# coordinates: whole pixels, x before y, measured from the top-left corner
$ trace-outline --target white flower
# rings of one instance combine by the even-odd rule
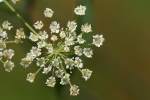
[[[85,39],[84,41],[83,37],[82,34],[78,35],[77,40],[77,42],[80,44],[84,44],[85,43]]]
[[[62,63],[61,59],[60,58],[60,57],[59,57],[52,59],[52,63],[51,61],[52,66],[57,67],[55,68],[59,68],[61,62]]]
[[[66,46],[70,46],[75,44],[74,37],[66,37],[65,40],[65,44]]]
[[[38,30],[42,29],[44,25],[42,21],[36,21],[34,24],[35,29],[39,29]]]
[[[79,46],[75,46],[74,49],[75,54],[79,56],[82,56],[83,52],[82,48]]]
[[[70,52],[70,48],[68,46],[64,46],[64,51],[66,52]]]
[[[81,72],[82,72],[82,76],[86,81],[91,77],[92,73],[92,71],[88,69],[82,69]]]
[[[14,55],[14,50],[12,49],[7,49],[3,51],[3,56],[8,59],[12,59],[12,58]]]
[[[1,38],[0,40],[0,51],[1,51],[6,48],[6,44]]]
[[[28,66],[32,63],[32,59],[29,57],[25,58],[22,58],[21,61],[20,65],[21,65],[25,68],[30,67]]]
[[[6,30],[5,32],[0,26],[0,38],[7,39],[8,39],[7,34]]]
[[[80,90],[79,87],[80,86],[75,85],[71,85],[70,90],[70,95],[73,96],[77,96],[78,95]]]
[[[4,39],[8,38],[7,35],[6,31],[0,30],[0,37]]]
[[[78,15],[85,15],[86,10],[86,6],[79,5],[81,6],[77,6],[74,10],[75,14]]]
[[[74,62],[73,58],[67,58],[65,59],[66,69],[73,69],[74,67]]]
[[[27,52],[26,58],[30,60],[31,61],[33,61],[36,57],[34,53],[30,52],[28,54]]]
[[[59,23],[58,23],[55,21],[53,21],[50,25],[50,27],[49,27],[51,31],[51,33],[59,33],[60,29],[59,31],[60,27]]]
[[[39,58],[36,58],[37,62],[36,65],[40,67],[45,67],[45,58],[43,57]]]
[[[35,79],[36,75],[35,73],[29,73],[28,75],[27,73],[27,77],[26,80],[31,83],[33,83]]]
[[[48,78],[45,84],[49,87],[54,87],[56,83],[56,81],[55,77],[52,76]]]
[[[93,52],[91,48],[84,48],[83,51],[83,53],[86,57],[91,58],[93,54]]]
[[[39,39],[44,40],[46,40],[48,37],[48,35],[46,31],[40,31],[39,34]]]
[[[74,32],[75,31],[77,27],[77,23],[74,21],[68,21],[68,22],[67,26],[69,31],[72,32]]]
[[[62,39],[66,37],[66,35],[65,31],[61,31],[59,35],[61,39],[62,37]]]
[[[47,7],[44,11],[45,18],[46,17],[51,18],[53,16],[54,12],[52,9],[48,8]]]
[[[75,66],[75,67],[79,68],[83,68],[83,64],[81,59],[79,57],[75,57],[75,62],[74,60]]]
[[[52,66],[50,64],[49,66],[44,68],[42,73],[44,74],[48,74],[52,69]]]
[[[16,30],[16,34],[15,38],[18,39],[25,39],[25,34],[23,28],[18,29]]]
[[[37,57],[41,55],[41,49],[33,46],[31,50],[30,51],[32,55],[32,56]]]
[[[98,47],[102,46],[105,39],[104,40],[103,35],[97,35],[99,34],[93,36],[93,44]]]
[[[4,63],[4,65],[5,71],[9,72],[13,70],[12,69],[14,68],[14,63],[12,61],[8,60]]]
[[[53,53],[54,49],[53,50],[53,45],[49,43],[49,44],[46,45],[46,49],[48,50],[48,53]]]
[[[29,39],[30,39],[34,42],[38,41],[39,39],[39,35],[35,34],[34,35],[31,31],[30,34]]]
[[[52,35],[51,38],[52,41],[57,41],[58,39],[59,38],[55,35]]]
[[[61,85],[65,85],[69,83],[70,79],[70,74],[66,74],[62,77],[64,78],[61,78],[61,82],[60,83]]]
[[[59,69],[55,71],[55,73],[56,77],[61,78],[64,76],[64,70]]]
[[[44,41],[40,41],[37,43],[38,47],[38,48],[42,48],[46,46],[48,44]]]
[[[2,24],[3,29],[10,30],[13,28],[13,27],[10,22],[6,21],[5,20]]]
[[[87,33],[92,32],[92,29],[91,24],[85,23],[87,24],[82,25],[81,27],[81,31]]]

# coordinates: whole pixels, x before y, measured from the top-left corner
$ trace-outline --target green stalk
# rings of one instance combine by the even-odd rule
[[[27,22],[25,20],[15,9],[7,0],[4,0],[4,4],[14,13],[15,13],[15,14],[24,24],[29,30],[35,34],[37,34],[37,32],[31,27],[33,26],[29,26],[31,25]]]

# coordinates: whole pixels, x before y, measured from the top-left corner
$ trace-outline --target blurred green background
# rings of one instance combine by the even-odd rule
[[[76,97],[69,96],[68,87],[63,87],[49,88],[44,85],[45,79],[46,79],[44,75],[39,75],[36,80],[36,82],[32,84],[28,83],[25,79],[27,73],[35,70],[33,65],[33,69],[25,70],[19,65],[20,58],[24,57],[29,50],[32,44],[26,40],[24,45],[9,45],[9,47],[14,48],[17,53],[15,57],[16,66],[13,72],[9,73],[5,72],[1,64],[0,66],[0,100],[150,100],[150,44],[150,1],[148,0],[21,0],[15,7],[24,17],[29,23],[33,23],[37,20],[43,19],[42,11],[47,7],[51,8],[55,11],[55,15],[51,20],[57,20],[64,25],[69,20],[73,20],[75,17],[73,13],[73,8],[78,4],[85,4],[88,8],[88,12],[86,16],[82,18],[78,18],[78,23],[88,22],[93,24],[94,28],[94,32],[103,33],[106,39],[103,47],[99,48],[95,48],[95,56],[91,59],[86,59],[85,62],[86,62],[85,67],[86,66],[94,71],[92,78],[87,82],[83,81],[78,74],[75,74],[72,79],[76,83],[80,86],[81,90],[80,95]],[[7,19],[11,22],[17,26],[23,26],[13,13],[2,3],[0,5],[0,22]],[[45,22],[48,26],[49,23],[46,19]],[[15,36],[12,32],[11,36]]]

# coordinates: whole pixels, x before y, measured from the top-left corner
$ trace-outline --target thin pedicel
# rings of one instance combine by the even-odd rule
[[[24,19],[15,9],[7,0],[5,0],[3,1],[6,6],[13,12],[15,13],[18,18],[22,21],[27,28],[35,34],[37,34],[37,32],[31,27],[29,23],[24,20]]]

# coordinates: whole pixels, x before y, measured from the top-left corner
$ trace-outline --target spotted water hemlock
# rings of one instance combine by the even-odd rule
[[[23,29],[24,28],[16,29],[16,34],[14,38],[14,40],[10,40],[8,37],[8,35],[12,30],[14,28],[10,22],[6,20],[7,21],[4,21],[0,27],[0,60],[3,64],[3,66],[5,70],[5,71],[9,72],[13,70],[14,66],[15,66],[13,61],[12,60],[13,57],[15,53],[13,49],[8,48],[7,45],[12,44],[17,44],[22,42],[22,39],[25,39],[25,35]]]
[[[45,82],[45,84],[49,87],[54,87],[57,81],[55,80],[60,79],[59,84],[64,85],[69,85],[70,87],[70,95],[75,96],[79,94],[79,88],[76,84],[72,84],[71,80],[70,78],[73,73],[73,70],[76,69],[81,72],[82,78],[86,81],[90,78],[92,74],[91,70],[84,66],[82,59],[83,57],[92,58],[94,53],[92,48],[93,46],[100,47],[103,45],[104,40],[103,35],[95,34],[93,33],[91,24],[87,23],[83,24],[80,28],[77,23],[76,20],[69,21],[67,22],[65,27],[61,27],[60,23],[58,21],[54,21],[50,22],[49,29],[45,30],[43,30],[44,24],[42,20],[39,21],[36,21],[33,25],[34,29],[36,30],[37,34],[36,34],[31,31],[30,34],[29,38],[35,45],[31,48],[30,52],[26,54],[26,56],[22,59],[20,64],[25,68],[29,68],[32,63],[35,63],[38,68],[37,71],[27,74],[27,76],[26,80],[32,83],[34,82],[39,72],[43,74],[48,75],[49,77]],[[79,5],[81,6],[77,6],[74,10],[75,14],[81,16],[81,15],[85,15],[86,10],[85,6]],[[51,8],[46,8],[43,13],[45,17],[46,18],[50,18],[53,16],[54,12]],[[6,29],[10,29],[12,28],[9,23],[7,26],[10,26]],[[80,29],[80,33],[79,30],[77,33],[77,29]],[[22,33],[23,35],[23,32],[19,32]],[[22,36],[17,36],[20,37]],[[88,40],[90,39],[91,41]]]

